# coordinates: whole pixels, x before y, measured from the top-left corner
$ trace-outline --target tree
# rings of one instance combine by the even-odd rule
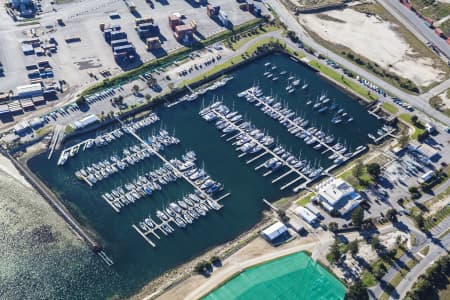
[[[351,242],[348,245],[348,249],[353,257],[354,256],[358,253],[359,248],[359,244],[358,240],[355,240]]]
[[[417,115],[413,115],[411,118],[411,122],[415,125],[418,123],[418,119]]]
[[[338,224],[335,222],[330,222],[328,226],[330,231],[335,232],[338,228]]]
[[[369,173],[374,179],[378,178],[381,173],[381,168],[379,164],[377,163],[371,163],[366,166],[368,174]]]
[[[138,85],[133,85],[132,90],[133,93],[136,94],[138,93],[140,89]]]
[[[152,76],[150,76],[146,83],[148,87],[152,87],[156,85],[157,84],[157,80]]]
[[[411,187],[409,187],[408,190],[411,194],[411,198],[413,199],[417,199],[420,198],[421,195],[419,189],[417,187],[413,186]]]
[[[380,245],[380,241],[378,237],[379,236],[374,236],[371,241],[371,245],[372,249],[376,250],[379,249],[381,244]]]
[[[145,96],[144,96],[146,101],[150,101],[151,97],[151,95],[149,94],[145,94]]]
[[[406,146],[408,144],[409,140],[409,136],[406,134],[402,134],[399,138],[399,143],[402,148]]]
[[[369,298],[368,292],[367,289],[359,279],[358,279],[350,286],[345,298],[347,300],[368,300]]]
[[[425,229],[424,224],[424,218],[422,214],[416,214],[418,215],[414,215],[414,220],[416,224],[419,229],[423,230]]]
[[[359,178],[363,175],[364,167],[364,166],[361,161],[358,161],[352,170],[352,173],[354,177]]]
[[[340,253],[339,243],[337,239],[335,239],[333,243],[330,247],[329,252],[327,256],[329,258],[330,262],[335,263],[339,260],[341,254]]]
[[[383,262],[375,264],[373,268],[372,269],[372,273],[376,279],[380,279],[386,274],[387,270],[387,269]]]
[[[389,209],[386,213],[386,215],[387,219],[391,221],[392,222],[398,221],[397,220],[397,211],[393,208]]]
[[[86,100],[84,96],[80,96],[76,101],[76,103],[79,107],[84,105],[86,104]]]
[[[121,95],[118,96],[113,98],[112,102],[116,105],[122,105],[123,103],[123,96]]]
[[[281,221],[285,223],[289,222],[289,218],[284,210],[278,210],[277,212],[279,217]]]
[[[360,227],[363,221],[364,217],[364,213],[363,209],[359,206],[355,208],[351,215],[352,223],[353,221],[354,226]]]

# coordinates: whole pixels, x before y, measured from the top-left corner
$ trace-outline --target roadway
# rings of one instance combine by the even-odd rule
[[[441,241],[437,237],[446,231],[448,227],[438,225],[430,231],[431,234],[427,236],[424,233],[413,230],[409,233],[416,235],[416,244],[397,260],[393,264],[377,285],[369,290],[370,299],[379,299],[384,291],[385,287],[382,285],[386,285],[392,281],[402,267],[407,265],[408,261],[414,257],[419,256],[419,251],[425,247],[430,245],[430,251],[425,257],[421,258],[417,265],[412,268],[397,286],[390,296],[391,299],[401,299],[411,287],[417,278],[439,257],[447,252],[448,247],[450,247],[450,235],[446,235]],[[402,216],[398,220],[410,229],[415,228],[410,219],[406,216]],[[448,225],[450,222],[450,217],[448,217],[439,224]]]
[[[450,123],[450,118],[442,113],[429,106],[427,99],[421,95],[418,96],[407,93],[387,83],[373,74],[347,60],[314,41],[304,30],[297,20],[287,8],[277,0],[267,0],[266,2],[275,10],[282,22],[286,25],[288,29],[296,32],[298,36],[303,43],[311,47],[316,51],[320,53],[356,74],[370,81],[390,94],[402,99],[406,101],[419,110],[420,110],[446,126]],[[442,83],[438,89],[441,89],[447,85],[450,85],[450,78],[444,83]],[[307,54],[308,57],[318,59],[314,56]]]
[[[427,256],[422,259],[417,265],[410,270],[410,271],[396,287],[396,294],[399,296],[395,298],[391,297],[391,299],[403,299],[408,291],[410,290],[415,282],[419,276],[423,274],[435,261],[443,255],[447,254],[450,246],[450,235],[446,235],[441,241],[441,245],[437,245],[433,244],[430,246],[430,250]]]
[[[450,45],[447,44],[445,40],[440,37],[430,28],[426,25],[422,19],[418,17],[415,13],[403,5],[397,0],[376,0],[409,30],[417,36],[419,40],[428,42],[436,46],[441,52],[444,55],[450,60]]]

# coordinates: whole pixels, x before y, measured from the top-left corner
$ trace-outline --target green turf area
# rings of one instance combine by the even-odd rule
[[[441,30],[443,31],[446,36],[450,36],[450,19],[447,19],[447,20],[441,23],[440,26]]]
[[[279,299],[300,299],[305,300],[328,299],[344,299],[346,291],[345,286],[330,273],[303,252],[299,252],[248,269],[238,275],[205,297],[204,299],[211,300],[218,300],[241,299],[249,300],[253,299],[257,300],[262,299],[266,300]]]
[[[411,3],[416,10],[417,10],[426,17],[432,18],[435,22],[436,21],[449,15],[450,15],[450,3],[445,3],[444,1],[428,0],[410,0]]]
[[[409,124],[410,125],[414,126],[415,130],[411,136],[411,138],[415,139],[419,138],[417,137],[424,132],[424,127],[422,124],[418,124],[414,125],[412,121],[412,117],[411,115],[406,113],[403,113],[398,116],[402,121],[403,121]]]
[[[202,74],[194,78],[187,80],[182,83],[185,85],[189,85],[202,79],[222,71],[236,64],[243,62],[247,57],[252,55],[256,51],[258,47],[269,43],[270,42],[275,42],[279,40],[272,38],[265,38],[260,40],[249,46],[243,54],[234,57],[230,59],[219,65],[217,65],[213,68]]]
[[[311,199],[314,195],[314,193],[310,193],[306,195],[307,196],[302,197],[296,201],[296,204],[301,206],[305,206],[307,204],[311,202]]]
[[[238,35],[233,36],[227,41],[229,46],[234,50],[238,50],[240,48],[246,43],[250,41],[259,35],[275,31],[277,30],[281,30],[282,28],[276,25],[268,24],[264,24],[263,26],[244,32]]]
[[[390,103],[386,102],[385,101],[382,105],[383,108],[387,111],[392,114],[396,114],[397,113],[399,109],[394,105]]]
[[[362,175],[358,178],[354,177],[352,168],[346,171],[339,176],[341,178],[348,182],[350,184],[354,187],[356,191],[360,192],[364,190],[367,186],[372,185],[374,181],[373,179],[367,171],[367,167],[363,167],[362,171]]]
[[[310,65],[318,70],[325,75],[336,81],[364,98],[369,101],[377,100],[379,98],[372,93],[369,94],[367,90],[357,83],[342,75],[338,73],[332,69],[318,62],[318,61],[313,60],[309,62]]]

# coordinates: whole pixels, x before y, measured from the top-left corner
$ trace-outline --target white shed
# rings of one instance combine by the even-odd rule
[[[282,223],[281,222],[277,222],[275,223],[264,230],[263,230],[262,234],[268,241],[272,241],[274,240],[288,231],[287,227]]]

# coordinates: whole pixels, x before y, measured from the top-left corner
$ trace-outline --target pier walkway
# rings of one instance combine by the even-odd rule
[[[175,173],[187,181],[197,192],[202,198],[211,201],[215,202],[220,208],[224,206],[218,203],[226,197],[230,195],[230,192],[217,199],[213,198],[198,186],[187,176],[168,160],[164,157],[157,151],[154,149],[139,136],[135,133],[133,129],[130,129],[128,133],[134,137],[153,154],[163,161],[163,162],[171,167],[174,173]],[[152,247],[156,247],[156,245],[147,235],[153,234],[158,240],[159,237],[155,230],[160,230],[163,234],[167,235],[171,232],[163,229],[165,225],[169,227],[173,232],[173,227],[169,224],[175,221],[169,215],[169,220],[165,221],[161,219],[162,224],[155,224],[155,228],[150,228],[146,231],[143,231],[133,224],[132,226]],[[118,119],[121,124],[123,122],[119,119]]]
[[[399,137],[393,134],[394,133],[396,129],[394,128],[387,128],[389,129],[385,131],[385,133],[377,137],[374,136],[370,134],[368,134],[369,138],[371,138],[375,144],[377,144],[382,140],[389,136],[393,138],[397,138]]]
[[[258,140],[253,137],[237,125],[228,119],[221,113],[215,109],[211,109],[215,114],[229,126],[231,126],[238,131],[243,135],[247,136],[252,142],[263,149],[265,153],[268,153],[281,162],[285,166],[289,168],[289,171],[280,176],[286,176],[292,173],[296,173],[297,177],[284,185],[279,189],[283,190],[297,182],[303,179],[307,182],[311,181],[311,179],[300,171],[291,166],[286,160],[282,158],[267,147]],[[272,173],[272,171],[269,171],[263,175],[266,176]],[[281,179],[280,177],[274,179],[274,183],[275,182]],[[247,162],[248,164],[255,161],[251,159]],[[258,169],[263,165],[260,165],[255,168]],[[264,155],[260,154],[257,156],[261,157]],[[233,137],[235,138],[238,136],[236,135]]]
[[[249,93],[253,98],[256,102],[265,107],[272,112],[276,114],[280,123],[287,122],[293,127],[296,129],[295,133],[289,132],[290,133],[295,136],[299,131],[303,133],[308,131],[305,128],[298,124],[289,117],[284,115],[277,109],[268,104],[259,97],[253,94]],[[329,145],[320,139],[319,138],[315,138],[315,140],[325,148],[327,149],[325,150],[320,153],[324,154],[329,151],[333,152],[336,156],[344,161],[347,159],[346,157]]]

